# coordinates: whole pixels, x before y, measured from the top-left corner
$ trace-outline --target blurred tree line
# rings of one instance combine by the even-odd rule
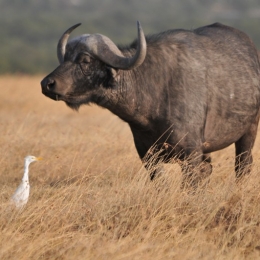
[[[145,34],[151,34],[169,29],[180,28],[190,29],[216,22],[221,22],[235,27],[247,33],[253,40],[260,50],[260,5],[259,0],[162,0],[68,0],[0,0],[0,73],[25,73],[32,74],[49,72],[57,66],[58,62],[56,56],[56,45],[58,40],[61,35],[67,28],[76,23],[80,22],[83,24],[72,34],[93,33],[99,33],[104,34],[110,38],[116,43],[124,44],[129,43],[135,38],[137,33],[136,26],[136,19],[141,22]]]

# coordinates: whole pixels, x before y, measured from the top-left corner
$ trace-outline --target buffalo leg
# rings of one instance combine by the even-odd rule
[[[164,168],[162,164],[160,164],[156,166],[156,169],[152,170],[150,174],[150,179],[153,180],[154,180],[155,177],[158,177],[164,173]]]
[[[239,139],[235,144],[236,152],[235,167],[236,177],[239,178],[249,173],[250,173],[253,160],[252,155],[252,150],[256,136],[257,132],[257,124],[253,124],[250,128],[248,132]]]
[[[181,166],[183,174],[183,179],[181,187],[183,188],[188,187],[192,187],[196,188],[202,181],[208,177],[209,177],[212,172],[212,170],[211,159],[210,154],[201,154],[197,152],[195,153],[191,153],[188,158]]]
[[[163,160],[164,162],[163,157],[161,157],[154,147],[154,148],[148,150],[148,151],[145,155],[142,160],[144,163],[144,165],[148,172],[150,172],[150,179],[153,180],[158,177],[162,175],[164,173]]]
[[[203,160],[206,164],[207,163],[211,164],[211,158],[210,153],[206,154],[203,154]]]
[[[137,130],[134,128],[130,126],[133,134],[135,146],[137,150],[139,156],[148,172],[150,172],[150,179],[152,180],[159,175],[164,172],[163,166],[162,163],[162,159],[158,153],[158,149],[154,145],[154,140],[147,139],[146,134],[147,136],[147,134]]]
[[[206,172],[206,176],[207,174],[208,176],[212,173],[212,169],[211,158],[210,154],[203,154],[203,160],[201,166],[201,170],[202,172]]]
[[[200,170],[194,174],[198,174],[197,178],[201,179],[201,180],[205,178],[205,176],[209,176],[212,172],[212,170],[211,159],[210,154],[203,154],[202,158],[202,162],[200,158],[199,159],[197,162],[189,163],[184,166],[184,164],[182,164],[182,171],[184,174],[184,179],[187,180],[193,179],[196,176],[192,176],[194,171],[192,168],[196,169],[197,168]],[[164,169],[162,163],[158,163],[153,166],[157,168],[151,172],[150,175],[151,180],[152,180],[156,177],[160,176],[163,172],[164,174]],[[187,166],[188,164],[188,168]]]

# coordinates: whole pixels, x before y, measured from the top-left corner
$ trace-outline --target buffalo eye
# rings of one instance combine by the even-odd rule
[[[87,64],[90,63],[91,59],[91,57],[87,54],[83,53],[79,53],[81,54],[77,55],[76,59],[74,60],[78,63],[83,63]]]

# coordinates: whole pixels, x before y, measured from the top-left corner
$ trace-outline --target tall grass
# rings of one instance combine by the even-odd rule
[[[41,77],[6,76],[0,78],[1,93],[0,102],[0,134],[0,175],[0,259],[256,259],[260,258],[260,217],[259,138],[254,149],[254,162],[252,174],[238,184],[235,183],[233,146],[212,155],[214,168],[208,184],[194,193],[180,189],[181,179],[180,167],[175,164],[166,165],[164,175],[153,182],[149,182],[149,175],[143,167],[135,150],[132,137],[127,125],[107,111],[96,107],[83,107],[79,113],[73,112],[62,103],[47,99],[41,93],[39,83]],[[31,192],[28,204],[22,211],[17,211],[10,207],[9,199],[19,183],[23,173],[23,158],[28,154],[42,156],[45,160],[30,165],[30,174]]]

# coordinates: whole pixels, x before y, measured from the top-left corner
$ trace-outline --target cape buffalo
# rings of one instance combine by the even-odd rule
[[[185,182],[193,176],[194,180],[199,180],[200,176],[211,174],[210,156],[206,154],[225,148],[235,142],[236,152],[235,170],[237,178],[249,172],[252,161],[251,151],[256,137],[259,115],[260,95],[259,72],[259,61],[257,51],[253,43],[246,34],[234,28],[217,23],[192,30],[179,29],[166,31],[155,35],[145,36],[138,21],[138,39],[128,46],[117,46],[106,36],[99,34],[85,34],[77,37],[67,42],[70,34],[79,24],[73,26],[64,33],[58,42],[57,53],[60,64],[57,68],[42,80],[41,85],[43,94],[54,100],[62,100],[70,107],[77,110],[82,104],[94,103],[109,110],[129,124],[138,153],[143,162],[157,154],[157,159],[153,159],[154,169],[150,176],[152,180],[160,170],[159,162],[168,162],[174,158],[181,162]]]

